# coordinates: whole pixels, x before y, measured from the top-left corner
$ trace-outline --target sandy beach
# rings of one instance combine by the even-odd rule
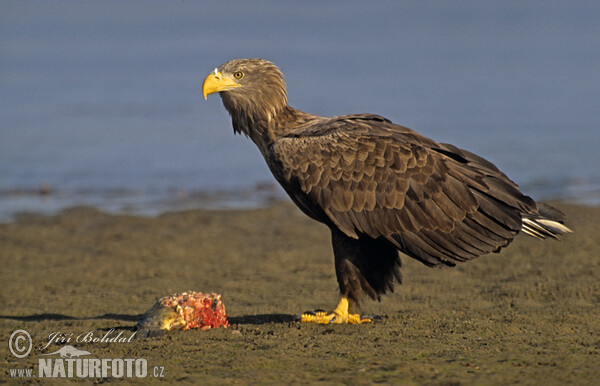
[[[110,215],[88,207],[71,208],[55,216],[20,215],[14,223],[0,225],[0,336],[1,380],[10,380],[10,369],[37,368],[41,354],[59,350],[66,342],[48,342],[57,332],[73,339],[69,344],[98,358],[146,358],[151,373],[155,366],[163,369],[162,377],[135,381],[185,381],[205,383],[323,383],[492,384],[595,384],[600,373],[600,208],[557,204],[568,216],[568,225],[576,232],[560,241],[539,241],[520,235],[502,255],[492,254],[448,270],[432,270],[404,256],[403,261],[403,284],[379,303],[365,301],[362,312],[379,317],[374,324],[329,326],[301,324],[296,320],[301,311],[335,307],[338,296],[328,229],[304,216],[292,204],[280,203],[264,209],[220,211],[197,210],[164,214],[156,218]],[[232,325],[228,328],[203,331],[178,331],[143,339],[137,335],[125,342],[74,342],[81,335],[132,337],[137,319],[161,297],[188,290],[221,293]],[[33,351],[22,360],[11,355],[6,343],[15,329],[25,329],[33,339]]]

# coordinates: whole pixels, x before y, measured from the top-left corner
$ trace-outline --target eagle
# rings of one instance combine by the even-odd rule
[[[342,299],[333,312],[318,310],[301,314],[302,322],[357,324],[371,322],[373,318],[356,313],[364,296],[377,300],[400,283],[400,252],[430,267],[449,267],[492,252],[500,252],[521,231],[538,239],[555,238],[572,231],[564,225],[565,214],[550,205],[539,203],[520,192],[518,186],[492,163],[473,153],[449,144],[439,143],[378,115],[358,114],[326,117],[310,114],[291,107],[287,104],[287,90],[283,74],[272,62],[262,59],[235,59],[222,64],[205,78],[202,88],[204,97],[219,91],[224,106],[231,116],[234,134],[243,134],[256,144],[275,178],[302,212],[330,228],[337,280]]]

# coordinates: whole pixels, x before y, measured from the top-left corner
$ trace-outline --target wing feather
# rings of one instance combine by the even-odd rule
[[[536,209],[534,201],[518,192],[518,187],[491,163],[473,154],[450,145],[438,144],[412,131],[375,116],[362,115],[319,119],[287,136],[280,137],[271,146],[268,159],[271,169],[279,181],[306,213],[331,226],[337,227],[349,237],[358,238],[366,235],[372,238],[384,237],[399,249],[429,265],[436,266],[451,266],[454,262],[467,260],[506,246],[521,228],[521,212],[532,212]],[[322,218],[313,214],[322,213]]]

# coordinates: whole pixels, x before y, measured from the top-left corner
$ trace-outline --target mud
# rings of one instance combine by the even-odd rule
[[[600,372],[600,209],[558,204],[569,215],[568,224],[576,231],[561,242],[541,242],[521,235],[504,253],[489,255],[451,269],[435,270],[403,257],[403,284],[379,303],[365,301],[361,312],[379,317],[373,324],[324,326],[298,323],[297,318],[302,311],[335,307],[338,297],[328,230],[301,214],[292,204],[278,204],[265,209],[226,211],[187,211],[150,218],[106,214],[87,207],[72,208],[56,216],[22,215],[13,223],[0,225],[0,380],[10,380],[10,369],[33,368],[36,375],[41,354],[53,352],[68,344],[91,353],[94,358],[146,358],[151,374],[155,367],[164,369],[162,378],[122,379],[131,382],[184,381],[207,383],[332,383],[485,384],[596,383]],[[188,290],[221,293],[233,326],[226,329],[176,332],[145,338],[133,334],[136,321],[160,297]],[[17,359],[8,350],[9,335],[18,328],[30,332],[34,346],[28,357]],[[96,336],[132,338],[125,342],[76,342],[76,337],[91,333]],[[53,343],[40,350],[56,332],[72,338],[70,342]],[[28,382],[46,381],[31,377]]]

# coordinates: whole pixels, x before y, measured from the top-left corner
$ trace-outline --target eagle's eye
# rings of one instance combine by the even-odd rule
[[[244,74],[242,71],[238,71],[233,74],[233,75],[235,79],[239,79],[238,80],[243,78]]]

